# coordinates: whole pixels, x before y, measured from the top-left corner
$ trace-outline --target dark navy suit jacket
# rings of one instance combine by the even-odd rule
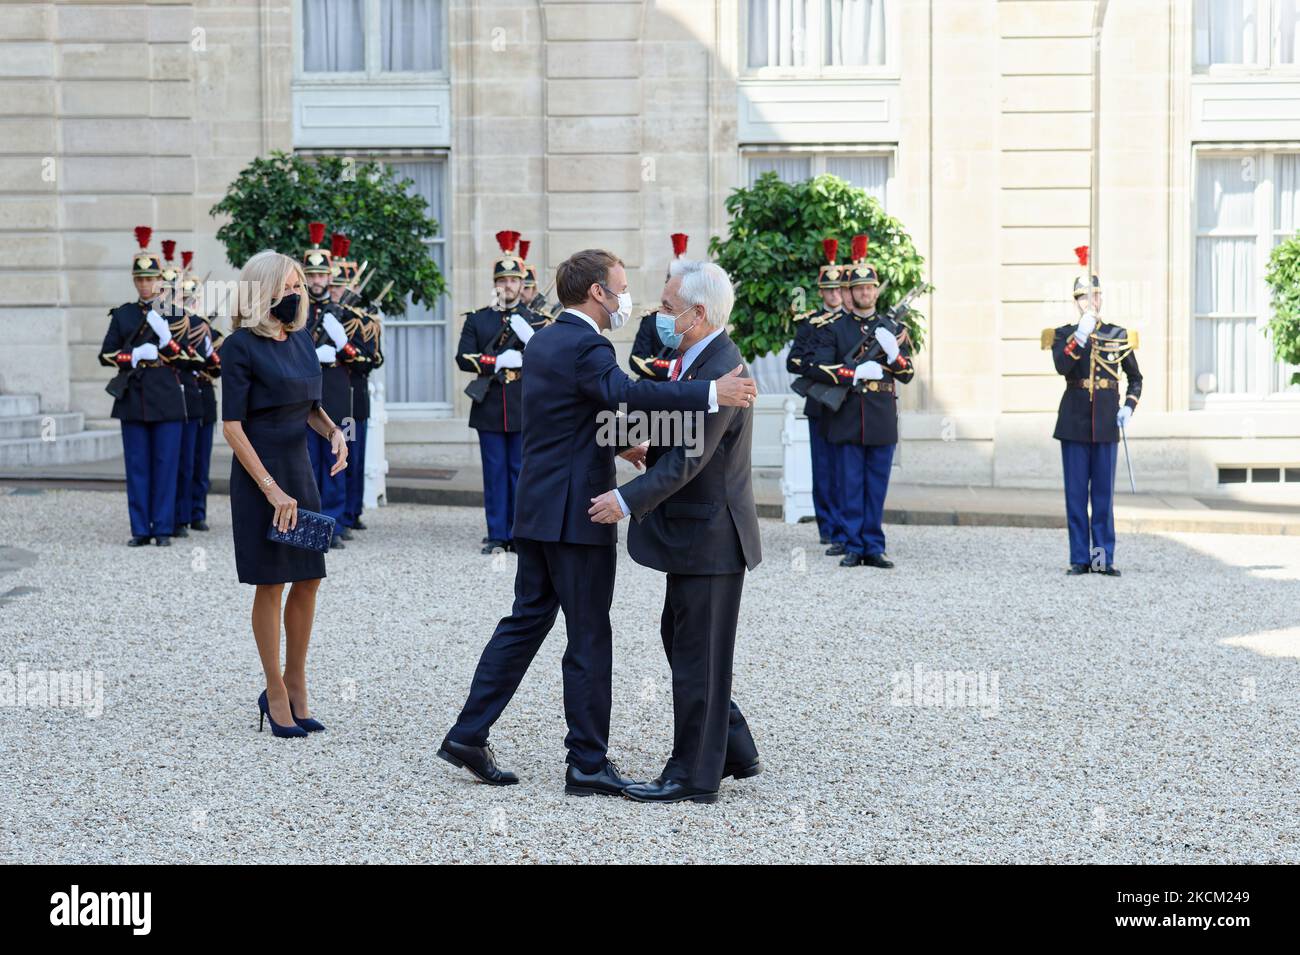
[[[537,331],[527,346],[523,379],[523,437],[522,464],[517,487],[513,537],[535,540],[610,546],[617,544],[617,524],[593,524],[588,513],[592,498],[615,488],[615,445],[596,441],[602,426],[601,414],[625,405],[628,410],[708,410],[710,383],[706,381],[657,382],[632,380],[618,365],[613,345],[582,319],[566,311],[552,324]]]

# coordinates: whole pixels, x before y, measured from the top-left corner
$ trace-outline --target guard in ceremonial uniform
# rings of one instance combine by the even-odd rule
[[[187,522],[190,530],[207,531],[210,527],[206,521],[207,496],[210,489],[210,470],[215,424],[218,416],[215,383],[220,374],[219,346],[223,335],[212,325],[215,315],[203,316],[199,309],[202,303],[200,281],[191,270],[193,253],[185,250],[182,254],[182,276],[181,280],[182,302],[189,313],[190,323],[190,344],[202,362],[195,372],[199,396],[199,423],[194,448],[188,514],[181,512],[181,519]]]
[[[132,535],[128,546],[141,546],[152,541],[159,546],[169,546],[175,523],[175,502],[181,435],[186,415],[185,399],[178,370],[172,365],[183,350],[172,334],[168,322],[153,307],[160,290],[162,266],[158,255],[147,250],[153,230],[142,225],[134,230],[140,250],[132,258],[132,275],[138,299],[109,311],[109,326],[100,350],[100,364],[117,369],[117,374],[105,389],[115,398],[111,415],[121,423],[129,512]]]
[[[341,311],[344,329],[356,354],[353,360],[347,363],[352,389],[352,413],[354,427],[348,430],[349,467],[345,470],[346,484],[345,504],[343,513],[344,539],[351,539],[350,530],[366,530],[363,520],[366,444],[370,411],[369,375],[383,364],[383,356],[380,343],[381,329],[381,315],[365,309],[355,287],[358,276],[355,262],[336,258],[335,262],[340,266],[331,285],[331,295],[337,294],[336,304]],[[347,256],[351,242],[343,236],[336,236],[336,255]]]
[[[639,378],[662,381],[669,380],[676,351],[663,345],[657,330],[656,323],[658,312],[656,308],[646,312],[641,318],[629,357],[629,367],[633,374]],[[687,234],[675,233],[670,236],[674,260],[682,257],[687,249],[688,239]],[[669,271],[665,277],[665,285],[671,276]]]
[[[527,259],[531,243],[522,239],[518,242],[519,257],[524,264],[524,277],[520,302],[535,314],[545,317],[548,324],[554,321],[563,310],[559,303],[551,303],[540,290],[538,282],[538,272],[535,266],[528,263]]]
[[[309,299],[308,317],[305,328],[312,338],[322,370],[322,406],[329,417],[347,431],[352,424],[352,389],[348,363],[357,353],[348,340],[334,296],[342,293],[342,287],[336,285],[348,264],[335,258],[331,251],[319,247],[325,232],[325,223],[313,222],[309,224],[310,248],[303,253],[302,261]],[[343,548],[346,530],[342,522],[346,499],[346,470],[334,475],[329,474],[334,461],[329,441],[308,427],[308,449],[321,498],[321,513],[336,519],[335,535],[330,547]],[[332,239],[332,250],[346,250],[341,236],[335,235]]]
[[[841,293],[845,270],[836,263],[838,240],[829,238],[822,241],[827,262],[819,268],[818,287],[822,302],[821,306],[794,316],[795,336],[788,353],[786,370],[802,381],[795,389],[803,395],[812,381],[808,371],[812,364],[815,332],[838,316],[842,302]],[[838,500],[834,480],[836,472],[833,447],[827,440],[819,423],[823,408],[822,403],[809,396],[805,401],[804,414],[808,421],[812,474],[812,494],[815,517],[822,545],[833,545],[837,554],[844,554],[848,539],[838,514]]]
[[[1074,299],[1080,315],[1078,322],[1043,331],[1043,348],[1051,348],[1055,370],[1067,380],[1053,436],[1061,443],[1069,543],[1069,575],[1096,573],[1119,577],[1120,571],[1114,566],[1115,534],[1113,512],[1113,494],[1121,427],[1125,427],[1140,400],[1142,379],[1136,358],[1137,333],[1100,320],[1101,292],[1098,276],[1090,275],[1091,290],[1080,277],[1075,280]],[[1119,373],[1126,377],[1126,391],[1122,404],[1119,395]],[[1087,248],[1082,247],[1075,252],[1086,266]]]
[[[204,363],[191,340],[192,328],[183,299],[183,267],[175,262],[175,240],[164,240],[160,243],[163,255],[161,290],[154,303],[155,309],[167,319],[173,340],[180,346],[180,353],[172,360],[172,367],[177,371],[184,394],[186,415],[182,427],[177,467],[177,480],[173,537],[188,537],[195,451],[201,422],[202,402],[196,375]]]
[[[814,330],[813,367],[808,370],[815,381],[833,384],[844,391],[838,410],[825,409],[820,419],[826,439],[833,445],[836,462],[836,491],[847,542],[840,565],[890,568],[883,529],[883,513],[898,432],[897,387],[910,381],[914,375],[908,336],[898,316],[879,316],[874,309],[880,285],[875,269],[867,263],[868,236],[858,234],[852,241],[853,262],[847,269],[849,300],[836,318]]]
[[[500,549],[511,549],[515,494],[522,453],[522,377],[523,353],[529,338],[548,321],[525,307],[520,300],[525,273],[524,262],[514,253],[520,234],[510,229],[495,234],[503,255],[493,263],[494,303],[466,314],[456,355],[457,367],[476,376],[464,390],[472,402],[468,425],[478,432],[482,468],[487,535],[482,552],[488,554]]]

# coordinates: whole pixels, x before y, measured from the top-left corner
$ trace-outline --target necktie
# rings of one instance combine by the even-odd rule
[[[683,362],[680,358],[676,362],[670,375],[670,381],[677,381],[680,377]]]

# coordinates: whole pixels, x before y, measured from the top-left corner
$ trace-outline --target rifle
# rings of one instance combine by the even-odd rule
[[[504,385],[504,378],[505,370],[497,370],[490,376],[477,376],[468,383],[463,392],[476,404],[481,403],[486,397],[490,389],[490,384],[493,379],[500,380]],[[485,353],[497,356],[501,353],[517,346],[522,349],[523,344],[508,318],[504,327],[494,343],[491,350]]]
[[[105,391],[116,400],[124,397],[127,392],[131,380],[137,375],[138,368],[132,368],[122,369],[106,384]],[[147,306],[144,310],[144,317],[129,341],[128,351],[144,343],[140,341],[140,336],[148,326],[148,316],[151,309]]]
[[[912,289],[882,317],[882,323],[901,341],[906,340],[906,327],[903,323],[903,318],[910,309],[910,302],[924,292],[926,286],[922,283]],[[806,396],[821,403],[833,412],[839,411],[853,385],[833,385],[821,382],[813,382],[807,387]],[[865,333],[860,341],[843,356],[843,363],[855,367],[867,361],[887,358],[883,348],[875,337],[874,330]]]

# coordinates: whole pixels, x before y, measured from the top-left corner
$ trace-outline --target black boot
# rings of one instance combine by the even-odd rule
[[[862,561],[862,565],[884,569],[889,569],[894,567],[893,562],[887,559],[883,553],[879,554],[866,555]]]
[[[1066,573],[1069,576],[1085,575],[1090,572],[1090,568],[1088,564],[1071,564]]]
[[[825,551],[825,555],[830,556],[840,556],[846,553],[845,544],[836,542],[838,543],[832,543],[830,547]]]
[[[856,567],[861,565],[864,561],[863,556],[854,552],[847,552],[838,564],[842,567]]]
[[[151,543],[152,539],[149,535],[143,536],[134,536],[128,541],[127,546],[130,547],[134,547],[145,546]]]

